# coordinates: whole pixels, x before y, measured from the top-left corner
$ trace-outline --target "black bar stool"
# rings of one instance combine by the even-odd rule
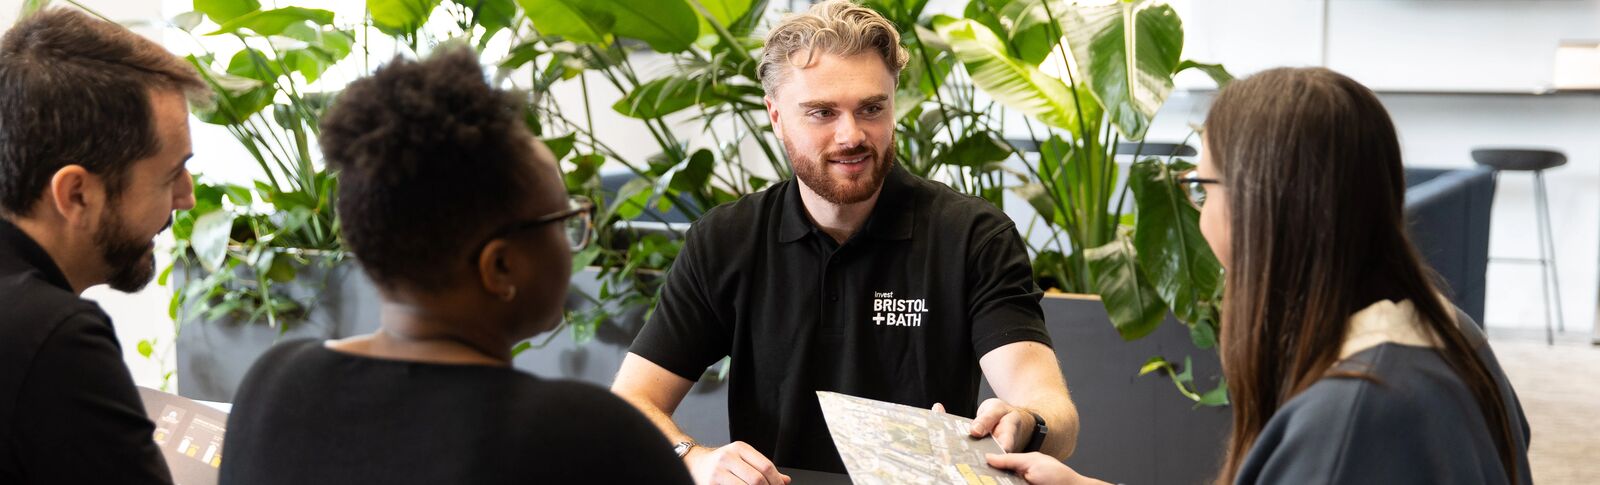
[[[1547,343],[1553,344],[1552,317],[1559,331],[1564,332],[1564,323],[1561,312],[1561,303],[1553,234],[1544,175],[1545,170],[1561,166],[1567,162],[1566,156],[1558,151],[1534,149],[1492,148],[1472,149],[1472,157],[1476,163],[1494,169],[1497,179],[1501,171],[1513,171],[1532,172],[1534,176],[1535,201],[1537,216],[1540,258],[1536,259],[1516,258],[1490,258],[1502,260],[1526,262],[1537,262],[1541,267],[1544,296]]]

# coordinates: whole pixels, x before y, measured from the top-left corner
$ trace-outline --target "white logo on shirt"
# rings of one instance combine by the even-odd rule
[[[928,311],[925,299],[900,299],[894,298],[894,292],[873,292],[873,316],[871,320],[878,326],[889,326],[918,327],[922,326],[923,318]]]

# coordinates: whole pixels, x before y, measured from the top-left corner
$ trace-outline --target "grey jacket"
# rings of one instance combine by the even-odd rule
[[[1467,387],[1433,348],[1391,343],[1379,344],[1353,354],[1338,363],[1339,369],[1367,373],[1377,380],[1335,377],[1324,378],[1288,402],[1272,416],[1243,463],[1236,484],[1401,484],[1424,483],[1457,484],[1499,484],[1508,483],[1486,421]],[[1527,454],[1530,432],[1519,402],[1477,325],[1458,311],[1460,327],[1488,365],[1503,394],[1510,417],[1519,473],[1518,483],[1531,483]]]

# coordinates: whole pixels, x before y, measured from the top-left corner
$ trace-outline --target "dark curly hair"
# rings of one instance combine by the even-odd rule
[[[328,165],[339,173],[338,209],[345,243],[378,286],[434,290],[450,285],[466,269],[478,241],[513,216],[515,202],[533,191],[533,138],[522,123],[520,106],[514,94],[490,87],[472,50],[450,45],[419,62],[398,57],[372,74],[349,85],[322,119],[319,142]]]

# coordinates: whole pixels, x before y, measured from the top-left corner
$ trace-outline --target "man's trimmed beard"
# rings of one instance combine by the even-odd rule
[[[872,150],[869,144],[864,143],[853,149],[827,152],[820,157],[805,157],[795,151],[792,144],[786,141],[782,144],[789,156],[796,177],[823,199],[833,204],[844,205],[866,201],[879,191],[895,159],[894,146],[892,142],[883,150]],[[863,154],[870,154],[867,160],[860,162],[875,164],[864,173],[854,176],[852,180],[842,181],[836,178],[827,167],[829,159],[846,159]]]
[[[107,215],[95,234],[94,241],[109,272],[106,284],[113,289],[127,293],[132,293],[141,290],[151,281],[154,274],[155,264],[151,237],[141,237],[131,234],[117,210],[106,208]]]

